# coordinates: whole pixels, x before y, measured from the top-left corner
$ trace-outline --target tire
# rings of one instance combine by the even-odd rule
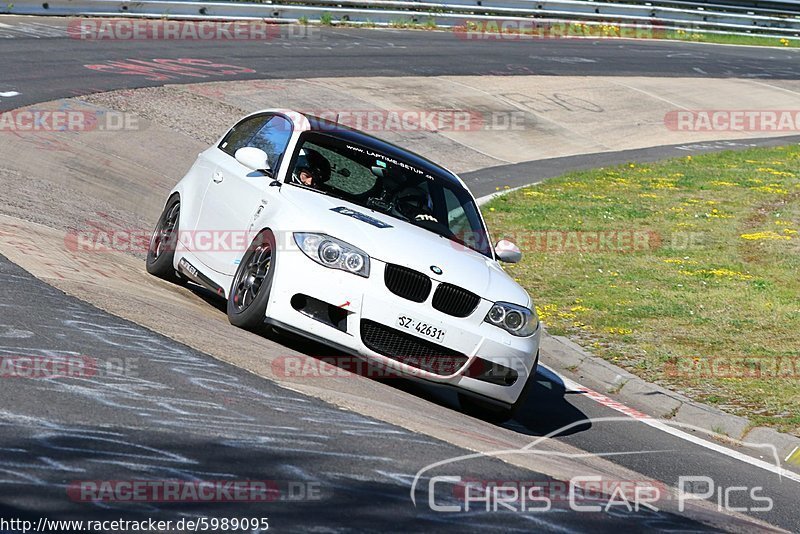
[[[275,269],[276,241],[272,232],[267,229],[258,234],[250,245],[242,258],[235,274],[227,300],[227,314],[230,323],[238,327],[259,333],[264,327],[267,307],[271,290]]]
[[[535,383],[535,376],[538,368],[539,354],[538,351],[536,357],[531,373],[528,377],[524,387],[515,403],[511,405],[498,405],[479,398],[474,397],[464,393],[458,393],[459,402],[463,412],[474,417],[496,424],[502,424],[512,419],[518,411],[526,402],[532,388]]]
[[[151,237],[146,260],[146,269],[148,273],[164,279],[177,282],[183,280],[177,276],[174,267],[174,260],[175,250],[178,239],[180,211],[180,199],[178,195],[173,195],[168,201],[159,219]]]

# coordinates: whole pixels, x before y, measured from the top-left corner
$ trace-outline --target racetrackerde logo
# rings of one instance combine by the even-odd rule
[[[68,24],[67,33],[70,38],[78,40],[97,41],[177,40],[198,41],[266,41],[281,38],[281,27],[276,24],[269,24],[262,21],[187,21],[131,19],[75,19]],[[285,25],[286,30],[283,35],[288,38],[307,38],[311,36],[321,37],[320,29],[313,26],[301,25]]]
[[[602,22],[544,21],[532,19],[494,19],[492,20],[465,21],[462,25],[454,27],[454,32],[457,38],[464,40],[490,41],[563,39],[578,38],[605,39],[649,39],[665,37],[666,31],[663,27],[656,24],[622,24],[614,22]]]
[[[456,109],[398,110],[372,109],[360,110],[331,109],[310,109],[300,111],[305,114],[322,118],[330,123],[318,125],[320,129],[333,131],[342,126],[368,132],[398,131],[407,132],[425,131],[430,132],[512,131],[521,131],[527,129],[526,113],[522,111],[484,111]]]
[[[761,379],[763,380],[800,378],[800,357],[784,356],[757,357],[751,356],[715,356],[713,357],[677,357],[665,365],[664,372],[668,377],[708,378]]]
[[[395,356],[394,359],[405,365],[407,370],[403,371],[377,361],[367,361],[362,358],[344,355],[315,357],[302,355],[287,355],[275,358],[272,363],[272,371],[275,377],[298,379],[319,379],[364,377],[376,379],[395,378],[406,378],[410,375],[423,372],[446,376],[453,375],[463,368],[466,363],[464,359],[445,355],[424,356],[404,355]],[[464,374],[471,377],[480,371],[479,366],[471,365]],[[511,367],[514,363],[509,359],[505,367]],[[474,372],[471,367],[477,367]]]
[[[140,129],[139,118],[134,114],[109,110],[82,110],[68,109],[56,110],[23,109],[0,113],[0,132],[26,133],[33,132],[77,132],[100,131],[132,131]]]
[[[511,233],[502,233],[501,240],[515,244],[522,252],[573,253],[631,253],[655,250],[662,246],[662,238],[660,234],[651,230],[533,230]],[[451,242],[455,248],[468,247],[478,249],[490,247],[491,243],[486,243],[487,235],[475,232],[463,232],[457,235],[458,241]]]
[[[320,482],[265,480],[140,480],[91,480],[73,481],[67,487],[67,494],[70,500],[78,502],[129,502],[152,503],[252,503],[282,501],[317,501],[323,498],[322,490]]]
[[[702,132],[719,131],[770,132],[783,132],[800,131],[800,110],[672,110],[665,114],[664,123],[667,128],[674,131]]]
[[[65,235],[64,241],[66,249],[75,252],[111,252],[146,253],[149,249],[152,231],[148,229],[130,229],[102,227],[98,226],[94,228],[83,230],[70,230]],[[165,242],[162,246],[163,251],[174,251],[178,246],[192,252],[244,252],[258,233],[244,230],[188,230],[178,232],[177,240],[173,245]],[[291,239],[291,233],[285,233],[285,239]],[[278,246],[284,248],[284,241],[279,241]]]
[[[614,253],[623,254],[653,251],[665,247],[678,251],[702,247],[712,242],[712,236],[704,232],[689,232],[677,231],[666,235],[650,230],[587,230],[583,231],[561,230],[522,231],[502,234],[499,239],[515,244],[523,252],[568,253]],[[94,227],[80,230],[72,229],[65,234],[64,243],[66,249],[74,252],[95,253],[121,252],[132,253],[147,253],[153,230],[118,228],[89,222]],[[243,252],[259,233],[251,230],[179,230],[175,243],[162,243],[162,250],[175,250],[179,247],[192,252]],[[485,234],[476,232],[461,232],[448,244],[456,250],[482,250],[493,247]],[[291,232],[279,232],[276,236],[278,250],[297,250]]]
[[[66,356],[60,357],[20,355],[0,356],[0,378],[48,379],[59,378],[92,378],[98,374],[98,361],[86,356]]]

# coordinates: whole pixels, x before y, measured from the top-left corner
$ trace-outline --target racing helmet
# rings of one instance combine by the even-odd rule
[[[293,178],[296,183],[301,183],[300,178],[300,174],[304,171],[313,176],[315,185],[318,185],[327,182],[331,176],[331,166],[328,160],[317,151],[312,149],[301,149],[293,174]]]

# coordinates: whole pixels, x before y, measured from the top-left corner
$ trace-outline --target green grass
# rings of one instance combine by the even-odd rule
[[[778,38],[766,37],[754,35],[730,35],[690,33],[682,30],[668,31],[663,38],[667,39],[685,41],[710,43],[734,45],[766,46],[777,47],[788,47],[795,48],[800,47],[800,40],[796,39]]]
[[[800,145],[705,155],[644,165],[636,164],[568,174],[494,199],[484,210],[495,239],[507,236],[519,244],[525,254],[521,263],[506,268],[533,296],[542,319],[551,333],[568,335],[596,354],[651,381],[655,381],[762,424],[800,435],[800,379],[800,369]],[[610,232],[623,242],[605,240],[602,250],[592,251],[591,242],[580,243],[593,232]],[[734,364],[733,370],[708,373],[711,362]],[[752,372],[752,365],[762,364],[762,377]]]
[[[424,27],[424,26],[410,19],[402,18],[404,19],[394,19],[389,21],[388,26],[392,28],[399,29],[420,29]]]

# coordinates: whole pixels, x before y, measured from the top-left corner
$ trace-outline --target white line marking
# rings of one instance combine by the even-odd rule
[[[645,95],[684,110],[690,110],[686,107],[667,99],[649,91],[632,86],[625,83],[620,82],[616,80],[613,80],[610,82],[616,85],[621,86],[633,91],[638,92]]]
[[[789,479],[800,484],[800,475],[764,461],[689,434],[643,414],[602,394],[585,387],[570,379],[560,375],[551,369],[547,369],[555,374],[563,381],[565,388],[579,392],[587,393],[593,400],[618,412],[629,416],[649,426],[678,438],[756,467]],[[608,399],[608,403],[597,401],[601,398]]]
[[[766,83],[758,81],[751,80],[751,83],[771,88],[790,93],[794,95],[800,95],[800,92],[796,91],[786,88]]]
[[[0,92],[0,97],[3,97],[8,98],[20,95],[20,93],[15,91],[8,91],[4,92]]]

